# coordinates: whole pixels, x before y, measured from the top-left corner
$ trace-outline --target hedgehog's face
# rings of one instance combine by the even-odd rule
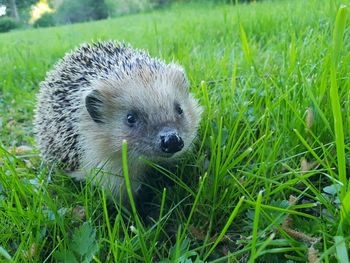
[[[123,140],[127,140],[130,154],[136,157],[143,156],[150,159],[169,158],[180,154],[188,149],[196,135],[201,113],[201,108],[198,103],[188,91],[187,81],[181,67],[171,64],[160,72],[154,72],[142,70],[136,72],[132,79],[126,79],[121,82],[109,80],[99,84],[96,89],[87,95],[85,99],[87,109],[92,125],[99,129],[101,136],[110,141],[110,150],[115,152],[119,151]]]

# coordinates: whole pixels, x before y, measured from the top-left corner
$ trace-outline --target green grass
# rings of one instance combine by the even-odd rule
[[[350,243],[350,195],[348,177],[350,173],[350,62],[349,7],[341,6],[342,1],[327,0],[283,1],[276,0],[236,6],[203,4],[181,4],[165,10],[102,21],[45,29],[18,31],[0,35],[0,261],[37,262],[65,261],[70,262],[92,261],[97,262],[247,262],[304,262],[315,255],[324,262],[347,262]],[[19,155],[13,147],[24,145],[35,147],[32,129],[33,110],[39,83],[53,64],[69,50],[82,42],[101,39],[123,40],[168,61],[175,60],[184,65],[191,83],[191,88],[205,109],[198,138],[193,153],[180,160],[178,165],[169,171],[163,167],[150,163],[158,175],[148,181],[152,190],[152,201],[143,205],[151,212],[144,222],[131,201],[131,210],[117,205],[113,211],[104,193],[88,184],[80,184],[42,164],[36,149]],[[78,214],[79,209],[84,211],[84,216]]]

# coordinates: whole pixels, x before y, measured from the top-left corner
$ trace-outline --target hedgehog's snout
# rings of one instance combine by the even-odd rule
[[[173,154],[181,150],[184,146],[184,142],[176,130],[167,128],[165,128],[159,133],[160,141],[160,147],[161,149],[164,153]]]

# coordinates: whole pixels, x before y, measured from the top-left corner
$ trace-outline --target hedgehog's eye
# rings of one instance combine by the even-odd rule
[[[176,104],[175,107],[176,112],[180,115],[184,114],[183,113],[183,110],[179,104]]]
[[[137,120],[137,115],[134,113],[128,113],[127,116],[127,121],[128,125],[132,127],[136,122]]]

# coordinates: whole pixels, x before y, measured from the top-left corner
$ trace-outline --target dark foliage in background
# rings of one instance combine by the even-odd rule
[[[55,18],[53,13],[44,13],[39,19],[34,22],[33,26],[36,27],[48,27],[55,26]]]
[[[60,1],[52,0],[48,0],[50,6],[57,10],[53,13],[46,13],[33,24],[34,27],[45,27],[54,26],[58,24],[67,24],[104,19],[111,15],[112,17],[130,13],[140,12],[152,9],[165,8],[174,3],[181,2],[204,2],[198,0],[145,0],[142,4],[138,4],[132,1],[124,1],[86,0],[64,0]],[[0,32],[6,32],[18,27],[21,25],[25,25],[29,19],[30,7],[39,0],[0,0],[0,4],[7,6],[7,16],[0,21]],[[206,0],[205,2],[211,2],[217,4],[235,4],[236,2],[245,3],[257,2],[262,0]]]
[[[151,6],[153,6],[155,8],[164,8],[168,6],[173,2],[177,2],[173,0],[150,0]]]
[[[75,1],[68,0],[64,0],[60,6],[55,14],[55,18],[57,23],[62,24],[82,22],[92,20],[98,20],[103,19],[108,17],[108,13],[106,3],[102,0],[73,0]]]
[[[9,16],[13,18],[16,22],[22,22],[26,20],[28,18],[29,14],[30,7],[38,1],[36,0],[0,0],[0,5],[5,5],[7,9],[7,16]]]
[[[0,18],[0,32],[7,32],[18,27],[19,25],[16,21],[16,20],[10,17],[2,17],[4,18]]]

